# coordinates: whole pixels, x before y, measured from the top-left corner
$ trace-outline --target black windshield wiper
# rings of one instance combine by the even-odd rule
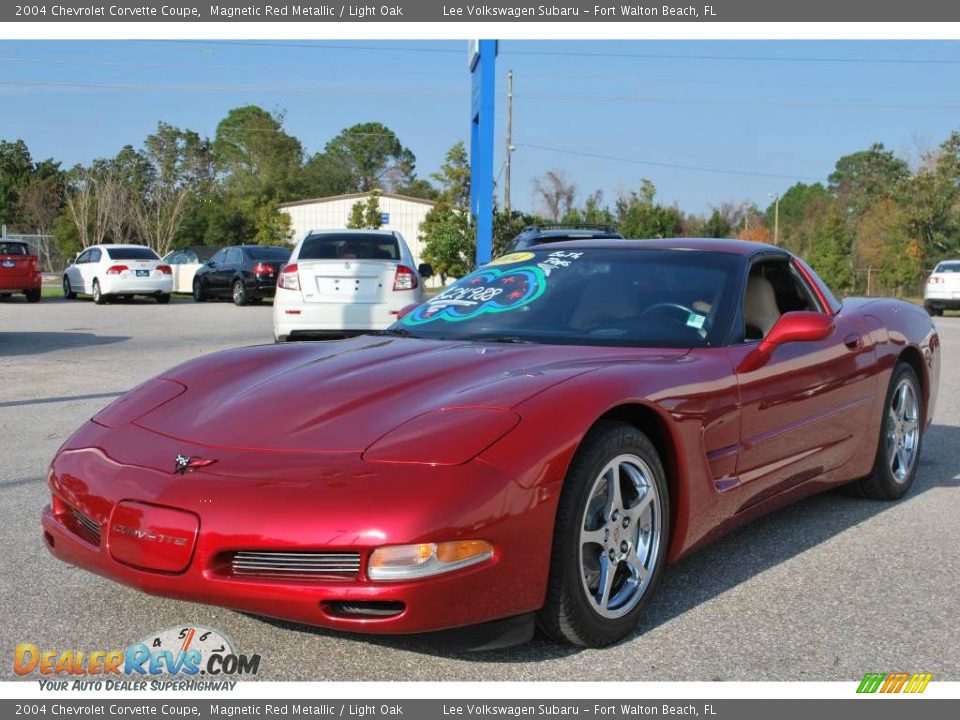
[[[481,337],[474,339],[478,342],[505,343],[503,344],[535,344],[535,341],[515,336],[495,336],[493,337]]]
[[[404,328],[386,328],[388,329],[378,330],[369,334],[376,336],[392,335],[407,338],[415,338],[419,336],[413,334],[408,330]]]

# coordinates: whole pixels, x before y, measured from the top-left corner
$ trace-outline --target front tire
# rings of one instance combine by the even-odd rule
[[[873,471],[870,475],[856,482],[854,486],[861,496],[871,499],[892,501],[903,497],[909,490],[915,479],[918,468],[923,434],[923,400],[920,382],[914,368],[901,360],[894,368],[884,406],[884,413]]]
[[[665,473],[657,450],[646,435],[628,423],[603,420],[588,433],[572,462],[561,493],[556,521],[546,602],[537,619],[542,629],[553,639],[588,647],[602,647],[620,641],[634,631],[662,575],[669,538],[669,499]]]
[[[76,293],[72,289],[70,281],[68,277],[64,275],[63,280],[63,293],[65,299],[76,299]]]
[[[92,290],[92,294],[94,303],[98,305],[102,305],[106,303],[106,297],[101,291],[99,281],[95,279],[93,282]]]
[[[203,288],[202,283],[199,279],[194,279],[193,284],[193,298],[195,302],[200,303],[205,302],[207,298]]]

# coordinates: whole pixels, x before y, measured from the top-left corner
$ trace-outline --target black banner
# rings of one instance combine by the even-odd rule
[[[117,2],[99,2],[95,0],[60,0],[56,2],[3,3],[0,7],[0,21],[5,22],[325,22],[498,22],[748,22],[752,21],[825,22],[954,22],[960,20],[960,3],[950,3],[939,0],[915,0],[909,3],[890,0],[838,3],[833,0],[807,0],[801,3],[785,3],[766,0],[711,0],[696,3],[668,2],[649,3],[579,2],[564,0],[553,2],[528,2],[524,0],[494,0],[471,2],[456,0],[403,0],[385,3],[336,3],[317,0],[302,2],[247,0],[240,2],[197,2],[193,0],[121,0]]]

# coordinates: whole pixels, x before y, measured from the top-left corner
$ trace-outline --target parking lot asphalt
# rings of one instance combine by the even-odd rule
[[[37,306],[20,301],[0,302],[0,514],[0,615],[0,678],[11,680],[14,645],[29,642],[46,649],[120,649],[160,629],[191,622],[223,631],[239,652],[261,654],[261,680],[855,680],[867,672],[933,672],[936,679],[960,680],[960,362],[960,318],[937,318],[945,358],[935,425],[927,432],[918,479],[907,499],[893,504],[861,500],[833,491],[802,502],[741,528],[669,569],[639,633],[627,642],[604,650],[578,650],[541,640],[501,651],[465,653],[397,638],[359,638],[245,615],[226,609],[152,597],[52,559],[42,544],[38,515],[48,496],[44,478],[49,459],[73,430],[125,390],[180,361],[221,349],[272,341],[270,306],[237,308],[227,303],[157,305],[149,301],[95,307],[91,302],[46,299]]]

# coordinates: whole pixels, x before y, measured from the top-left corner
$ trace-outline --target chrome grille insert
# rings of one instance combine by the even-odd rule
[[[86,515],[71,507],[68,512],[73,525],[72,530],[81,537],[94,545],[99,545],[101,538],[101,527],[96,521]]]
[[[231,571],[234,576],[253,576],[316,579],[354,579],[359,575],[360,565],[360,554],[356,552],[282,552],[260,551],[240,551],[234,553],[231,559]]]

